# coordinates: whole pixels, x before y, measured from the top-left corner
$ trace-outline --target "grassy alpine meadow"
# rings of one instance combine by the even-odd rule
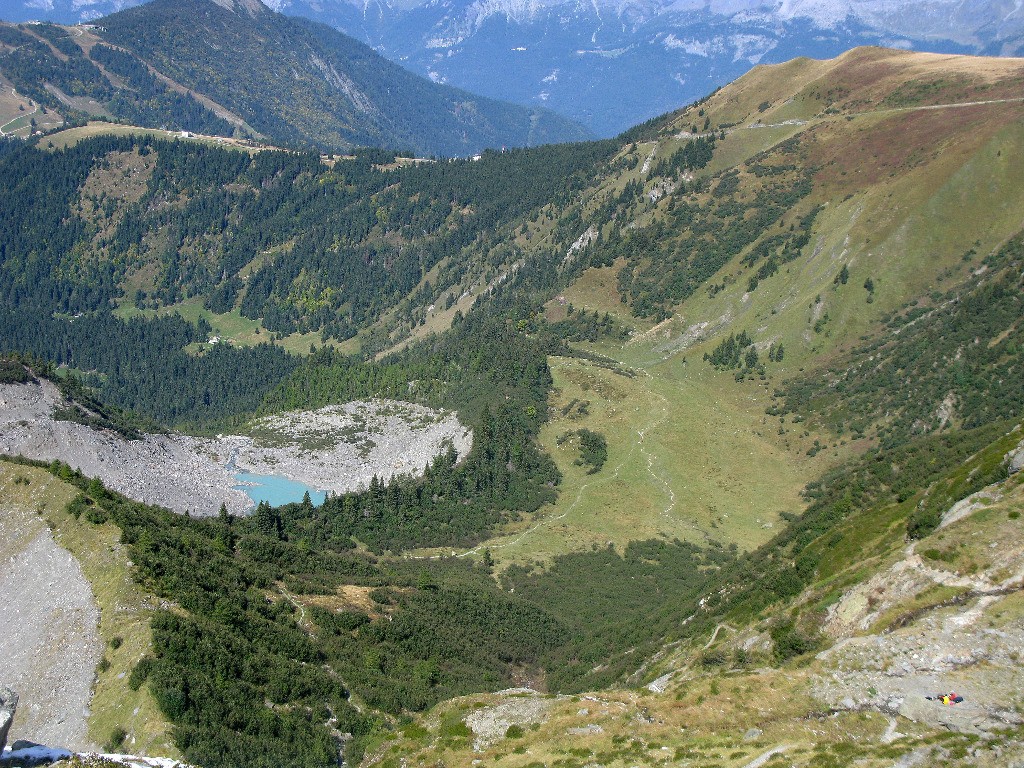
[[[92,121],[85,125],[68,128],[45,137],[40,146],[50,149],[64,149],[72,147],[85,140],[98,136],[150,136],[154,138],[166,140],[181,140],[253,153],[261,151],[264,147],[239,142],[233,139],[222,137],[200,135],[189,132],[173,131],[100,121]]]
[[[114,312],[120,317],[126,319],[133,317],[156,317],[176,314],[192,324],[202,319],[209,323],[213,334],[220,337],[221,341],[247,347],[272,341],[286,351],[298,355],[305,355],[309,353],[311,345],[322,346],[324,342],[320,332],[295,333],[282,337],[265,329],[259,320],[252,320],[244,316],[236,309],[226,313],[215,313],[205,308],[200,298],[190,298],[176,304],[156,310],[140,309],[127,302],[123,304]],[[189,348],[194,352],[199,350]]]
[[[593,267],[584,271],[582,275],[557,297],[546,304],[546,318],[551,321],[563,320],[567,317],[569,304],[575,309],[590,313],[597,312],[601,314],[607,313],[619,323],[638,332],[647,330],[652,326],[649,321],[632,316],[622,303],[616,286],[618,274],[626,262],[621,259],[610,267]]]
[[[661,537],[703,544],[711,540],[749,550],[769,539],[777,529],[779,513],[802,510],[801,488],[830,464],[828,455],[806,456],[813,438],[778,433],[779,420],[763,413],[770,399],[764,384],[747,382],[742,385],[695,358],[650,359],[651,347],[605,346],[600,351],[624,358],[622,366],[607,366],[575,358],[551,358],[554,387],[549,403],[550,418],[539,438],[563,474],[558,501],[480,545],[475,552],[488,549],[495,561],[503,565],[547,560],[564,553]],[[602,435],[607,443],[607,459],[597,473],[580,462],[579,440],[574,437],[582,428]]]

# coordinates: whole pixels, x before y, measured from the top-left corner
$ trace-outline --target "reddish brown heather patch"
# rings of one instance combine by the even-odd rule
[[[866,47],[853,50],[825,64],[830,66],[820,69],[820,75],[803,89],[805,93],[842,109],[857,111],[872,106],[918,106],[984,100],[1012,99],[1024,96],[1024,59],[1017,59],[930,54]],[[768,85],[762,82],[762,91]]]
[[[829,91],[841,92],[863,98],[865,91],[872,91],[877,88],[879,83],[887,81],[898,73],[905,72],[905,64],[899,60],[903,57],[887,55],[879,49],[868,48],[854,50],[836,60],[834,68],[810,87],[823,95]]]
[[[940,152],[955,152],[965,158],[974,153],[1000,129],[1024,115],[1024,105],[995,104],[937,109],[922,109],[897,113],[867,127],[856,127],[860,121],[835,120],[813,131],[813,138],[805,143],[809,150],[809,164],[819,169],[815,179],[817,184],[838,188],[839,192],[849,192],[881,181],[888,176],[899,175],[936,158]]]

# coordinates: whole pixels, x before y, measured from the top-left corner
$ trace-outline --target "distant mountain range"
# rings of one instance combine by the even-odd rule
[[[49,24],[0,27],[0,73],[16,91],[61,114],[102,115],[141,125],[224,135],[237,132],[284,146],[315,147],[325,151],[345,150],[355,146],[379,146],[447,156],[475,154],[485,149],[579,140],[589,136],[583,127],[544,108],[528,107],[479,96],[420,77],[382,57],[367,46],[326,25],[277,13],[256,0],[158,0],[114,14],[71,34],[64,28]]]
[[[1000,0],[897,2],[890,0],[708,0],[594,0],[588,3],[571,0],[267,0],[273,9],[325,22],[369,44],[389,58],[426,77],[485,95],[553,109],[581,122],[598,134],[610,135],[650,117],[685,104],[738,77],[755,64],[779,62],[799,55],[826,59],[857,45],[874,44],[930,51],[1014,55],[1024,50],[1024,11],[1019,3]],[[43,18],[71,22],[93,19],[134,3],[121,0],[0,0],[0,17],[12,20]]]

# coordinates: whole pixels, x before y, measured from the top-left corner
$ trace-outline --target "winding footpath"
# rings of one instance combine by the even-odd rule
[[[1,126],[0,127],[0,137],[16,135],[15,134],[17,130],[21,130],[20,128],[8,133],[5,129],[14,123],[24,119],[29,118],[38,113],[39,109],[39,105],[36,105],[31,112],[21,114]],[[16,89],[12,88],[12,95],[17,98],[18,95]]]

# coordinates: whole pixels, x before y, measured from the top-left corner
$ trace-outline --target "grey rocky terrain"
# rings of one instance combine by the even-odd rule
[[[252,425],[251,436],[226,435],[208,439],[177,434],[145,435],[139,440],[125,440],[118,434],[52,418],[53,410],[61,401],[61,394],[51,382],[0,385],[0,453],[47,461],[59,460],[137,500],[197,515],[214,515],[222,503],[234,514],[246,513],[254,504],[240,488],[233,474],[238,471],[285,476],[320,490],[342,493],[367,486],[374,475],[386,480],[397,474],[416,474],[450,443],[463,457],[471,446],[471,434],[454,416],[416,405],[391,401],[360,401],[307,412],[294,412],[265,418]]]
[[[9,688],[0,688],[0,752],[2,752],[6,745],[6,741],[15,715],[18,702],[18,694]]]
[[[23,738],[78,750],[94,749],[87,735],[87,718],[95,668],[104,650],[97,631],[99,612],[90,585],[76,559],[56,544],[42,517],[34,511],[29,493],[26,504],[5,503],[0,510],[0,638],[0,683],[17,691],[20,700],[7,742]],[[0,482],[14,482],[11,472],[0,475]]]
[[[415,404],[384,400],[350,402],[313,411],[284,413],[264,418],[251,425],[252,437],[229,436],[206,442],[207,450],[222,463],[226,455],[236,468],[252,473],[281,475],[319,489],[340,493],[367,487],[375,474],[386,481],[394,475],[416,475],[450,443],[462,458],[471,448],[471,434],[453,413],[443,413]]]
[[[42,380],[37,384],[0,385],[0,453],[21,455],[28,458],[47,461],[60,460],[92,477],[99,477],[109,487],[140,501],[163,505],[180,512],[189,511],[196,514],[215,514],[222,502],[233,512],[241,513],[251,504],[244,492],[233,489],[234,481],[222,468],[196,452],[191,440],[168,435],[147,435],[141,440],[128,441],[113,432],[94,429],[77,423],[53,420],[53,410],[62,400],[61,394],[52,383]]]

